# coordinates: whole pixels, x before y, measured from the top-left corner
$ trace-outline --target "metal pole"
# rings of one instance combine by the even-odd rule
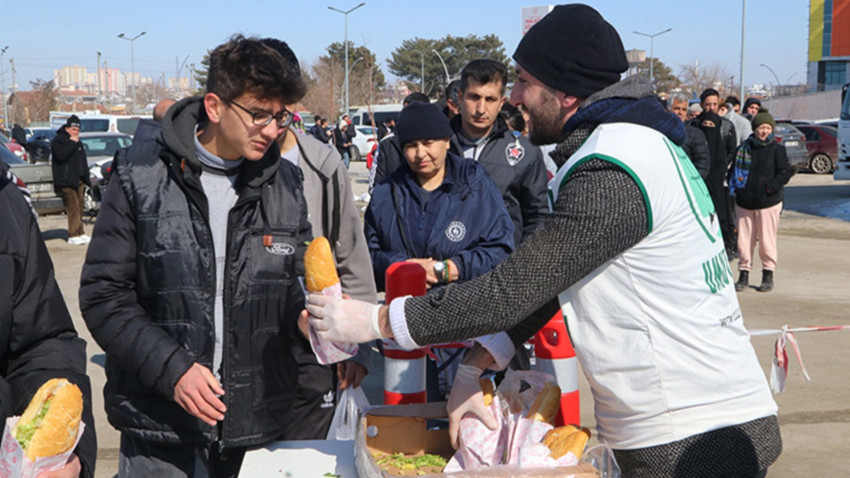
[[[345,94],[344,109],[343,115],[348,114],[349,104],[349,90],[348,57],[348,14],[365,5],[365,1],[346,11],[341,10],[330,6],[326,7],[329,9],[343,14],[345,18],[345,41],[344,45],[345,53],[345,65],[344,90]]]
[[[424,87],[424,53],[420,51],[419,51],[421,58],[421,85],[420,89],[423,94],[425,92]]]
[[[98,51],[97,54],[97,103],[101,103],[102,88],[101,77],[101,59],[102,53]]]
[[[743,103],[745,100],[745,79],[744,75],[745,41],[745,20],[746,4],[746,0],[742,0],[742,9],[741,42],[740,77],[741,84],[740,91],[740,101]]]
[[[8,131],[8,108],[7,110],[8,99],[6,95],[5,80],[5,73],[3,69],[4,65],[3,64],[2,58],[6,51],[8,50],[9,46],[7,45],[0,50],[0,78],[2,78],[2,84],[0,87],[0,92],[3,99],[3,110],[4,126]]]
[[[438,56],[438,57],[444,69],[445,74],[446,78],[446,88],[450,82],[450,77],[448,72],[447,67],[442,57],[438,51],[434,49],[431,50]]]
[[[650,81],[654,89],[654,67],[653,63],[654,55],[654,38],[663,34],[672,31],[672,27],[667,29],[653,34],[642,33],[634,30],[634,33],[642,36],[649,37],[651,41],[650,61]]]
[[[780,82],[778,77],[772,68],[771,68],[767,65],[763,63],[759,65],[763,67],[764,67],[770,71],[774,77],[776,81],[775,85],[777,85],[773,88],[772,88],[770,100],[770,107],[772,110],[772,100],[776,93],[775,89],[779,87],[780,86]]]
[[[127,38],[124,33],[119,34],[118,37],[119,38],[129,41],[131,45],[131,71],[132,79],[131,77],[132,93],[132,102],[131,113],[135,113],[136,107],[136,86],[135,79],[134,56],[134,41],[147,33],[144,31],[131,38]]]

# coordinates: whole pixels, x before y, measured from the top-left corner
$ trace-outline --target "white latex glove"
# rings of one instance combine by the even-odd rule
[[[309,324],[321,339],[339,343],[364,343],[381,338],[378,317],[379,305],[356,300],[348,300],[315,294],[308,294],[306,308],[309,313]]]
[[[492,430],[496,429],[498,422],[489,408],[484,405],[483,394],[479,382],[480,377],[483,371],[479,368],[471,365],[460,364],[447,403],[447,409],[449,416],[449,432],[452,446],[456,449],[458,445],[458,439],[461,419],[468,413],[477,416],[485,426]]]

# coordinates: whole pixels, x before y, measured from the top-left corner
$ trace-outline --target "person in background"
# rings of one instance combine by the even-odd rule
[[[688,108],[688,121],[693,120],[703,111],[702,106],[698,103],[692,103]]]
[[[391,117],[383,121],[379,127],[377,133],[377,140],[380,142],[382,139],[395,130],[395,118]]]
[[[303,291],[297,278],[302,275],[305,244],[312,237],[298,168],[281,158],[276,141],[294,118],[285,106],[297,103],[307,91],[302,75],[290,70],[280,54],[255,39],[237,35],[211,52],[206,95],[183,99],[170,108],[164,120],[161,139],[118,151],[113,164],[114,171],[104,196],[80,280],[79,302],[83,317],[95,340],[106,353],[105,407],[110,423],[120,431],[119,477],[236,477],[246,448],[276,440],[287,428],[285,420],[295,395],[298,371],[291,352],[299,312],[303,307]]]
[[[759,111],[762,106],[761,102],[758,98],[754,97],[750,97],[746,99],[743,109],[745,113],[742,115],[748,119],[752,120]]]
[[[738,261],[739,277],[734,289],[739,292],[748,289],[754,249],[757,241],[759,245],[759,254],[763,269],[761,285],[756,288],[759,292],[770,292],[774,285],[774,275],[778,259],[777,235],[784,196],[784,186],[796,171],[789,165],[785,147],[774,140],[775,120],[766,109],[761,109],[752,120],[753,134],[738,148],[729,182],[730,192],[734,198],[737,217],[739,262]]]
[[[313,237],[324,236],[330,242],[343,292],[353,298],[369,302],[377,302],[376,286],[371,271],[371,264],[359,212],[353,198],[350,178],[337,152],[312,136],[299,134],[291,127],[283,131],[277,141],[283,159],[299,167],[303,175],[303,186]],[[327,435],[338,399],[338,390],[359,387],[371,365],[371,349],[366,346],[361,347],[354,359],[331,365],[318,364],[307,338],[299,334],[293,340],[292,353],[298,368],[298,385],[292,405],[284,422],[286,426],[284,433],[278,438],[284,440],[323,440]],[[262,42],[277,51],[289,65],[289,70],[300,74],[299,62],[294,53],[285,42],[267,37]]]
[[[737,96],[732,95],[728,95],[725,100],[725,103],[730,104],[734,112],[741,115],[741,105],[740,101]]]
[[[501,107],[500,114],[507,125],[512,130],[510,131],[518,132],[524,136],[527,136],[526,124],[525,119],[521,111],[509,103],[507,102]]]
[[[4,330],[0,358],[0,417],[5,421],[6,417],[22,414],[35,392],[47,381],[54,378],[65,378],[79,387],[83,396],[83,419],[85,430],[70,460],[60,470],[39,475],[43,478],[94,477],[97,450],[96,429],[92,412],[92,392],[89,378],[86,374],[86,343],[78,335],[54,274],[54,268],[36,219],[19,187],[7,176],[8,170],[0,161],[0,272],[0,327]]]
[[[480,59],[469,62],[461,71],[460,112],[450,123],[454,132],[452,139],[452,152],[460,156],[473,159],[482,165],[499,189],[514,224],[514,244],[518,245],[547,219],[549,212],[547,193],[547,176],[541,150],[520,133],[514,134],[499,113],[505,101],[507,70],[503,64],[490,59]]]
[[[90,237],[85,232],[82,220],[84,208],[84,195],[87,187],[91,187],[90,176],[85,149],[80,141],[80,120],[78,116],[72,114],[67,120],[65,125],[58,130],[51,144],[53,183],[55,191],[62,196],[68,219],[68,243],[74,245],[87,245],[90,241]]]
[[[554,156],[560,167],[551,189],[553,213],[543,225],[492,271],[462,284],[452,284],[422,297],[399,297],[388,306],[310,295],[300,324],[310,324],[322,338],[349,343],[390,336],[405,349],[493,333],[508,340],[474,346],[466,355],[448,403],[450,436],[456,445],[460,418],[471,412],[492,430],[498,423],[484,403],[478,379],[483,368],[504,366],[514,347],[529,338],[561,308],[577,355],[591,388],[599,441],[611,448],[625,478],[714,476],[763,477],[782,451],[776,406],[747,331],[724,254],[722,238],[702,181],[691,174],[681,175],[688,160],[677,145],[685,142],[685,127],[661,106],[647,78],[635,74],[619,81],[629,65],[621,39],[614,28],[589,6],[574,4],[557,6],[526,32],[514,53],[518,71],[510,102],[529,112],[529,136],[535,144],[559,143]]]
[[[722,118],[731,121],[734,126],[737,138],[736,139],[736,144],[739,145],[752,134],[752,129],[750,120],[733,111],[733,105],[730,103],[723,103],[718,106],[717,114]]]
[[[153,140],[159,135],[162,129],[162,123],[169,108],[175,104],[176,100],[170,98],[159,101],[155,106],[153,110],[153,120],[141,119],[134,133],[132,143],[136,144],[144,141]]]
[[[348,169],[350,164],[349,147],[350,149],[351,143],[347,131],[351,127],[345,118],[340,119],[333,131],[333,135],[334,143],[346,169]]]
[[[404,151],[406,162],[377,187],[364,217],[364,226],[376,282],[380,290],[385,290],[385,272],[394,262],[410,261],[421,265],[425,269],[428,288],[465,282],[488,271],[507,257],[513,249],[513,223],[504,205],[497,187],[478,163],[449,152],[452,129],[437,105],[414,101],[401,111],[396,134]],[[464,349],[440,348],[433,350],[435,360],[428,360],[428,401],[445,401]]]
[[[443,110],[444,115],[451,121],[456,116],[459,114],[459,96],[461,83],[460,79],[450,82],[445,91],[445,106]]]
[[[676,115],[682,121],[686,128],[687,140],[682,146],[682,148],[688,156],[702,178],[706,179],[710,170],[710,154],[707,142],[704,133],[698,128],[687,121],[688,107],[688,99],[683,93],[674,93],[668,99],[669,110]]]
[[[22,126],[18,123],[14,123],[11,134],[11,139],[18,144],[22,146],[26,146],[26,133]]]
[[[369,194],[373,193],[375,186],[392,173],[405,162],[404,155],[401,147],[395,134],[391,133],[384,137],[380,142],[374,157],[372,167],[370,170]],[[419,92],[414,92],[405,97],[402,103],[403,108],[415,101],[426,103],[430,102],[429,98],[423,93]]]

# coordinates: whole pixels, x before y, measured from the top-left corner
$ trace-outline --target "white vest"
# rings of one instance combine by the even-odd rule
[[[608,160],[625,170],[640,187],[648,212],[649,233],[641,242],[612,259],[559,295],[570,335],[592,389],[600,439],[616,449],[635,449],[673,442],[696,434],[775,414],[777,410],[742,319],[716,215],[704,183],[683,150],[651,128],[618,122],[599,126],[550,182],[550,199],[555,203],[559,190],[578,166],[590,159]]]

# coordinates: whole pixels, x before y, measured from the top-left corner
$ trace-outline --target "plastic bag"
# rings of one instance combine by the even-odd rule
[[[356,433],[357,423],[361,414],[371,406],[361,387],[346,387],[340,394],[339,399],[326,439],[331,440],[354,440]]]

